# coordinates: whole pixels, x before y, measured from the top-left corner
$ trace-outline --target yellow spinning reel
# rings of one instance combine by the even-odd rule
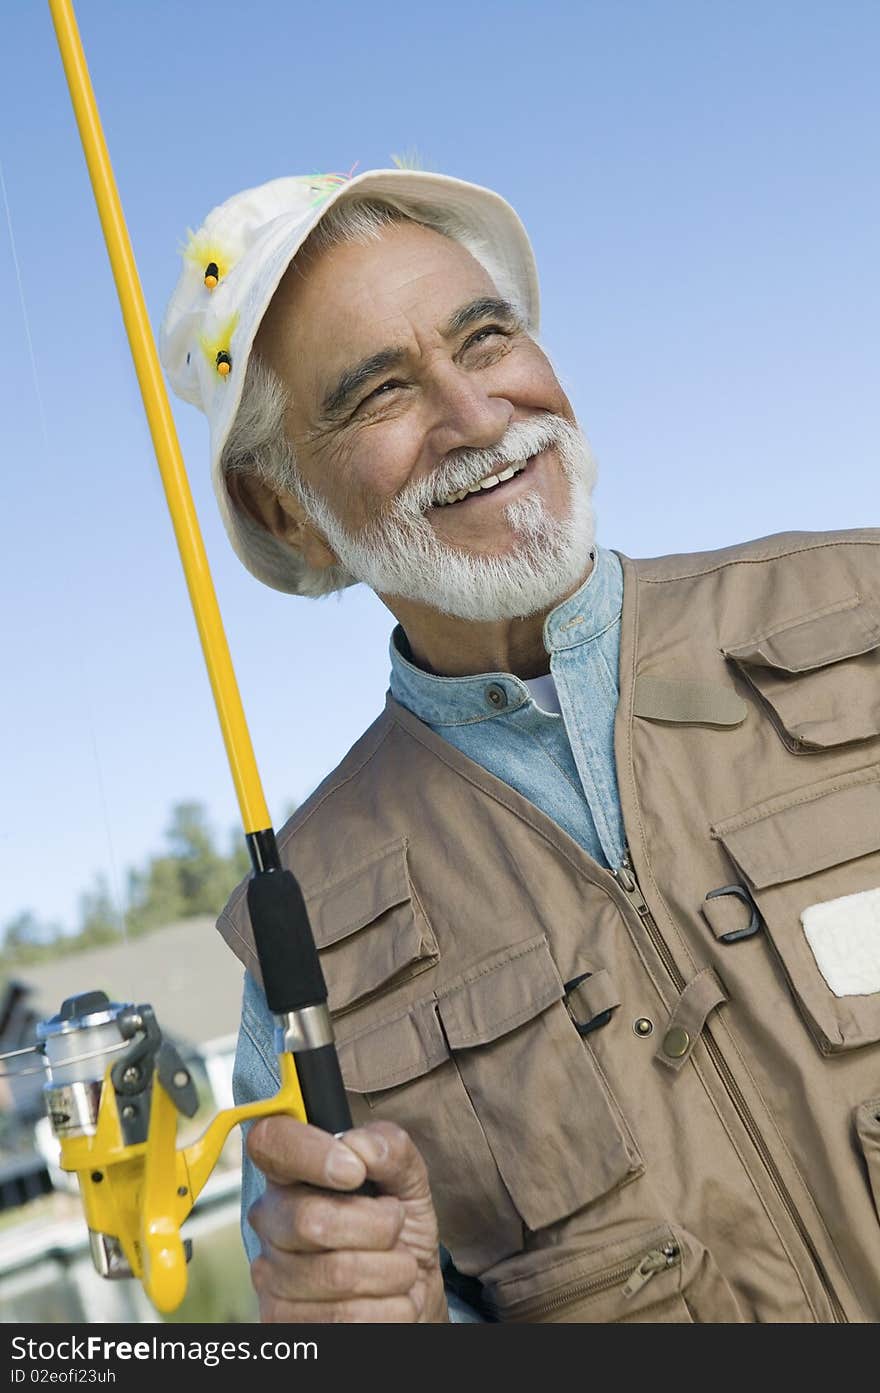
[[[305,1111],[292,1053],[279,1055],[281,1088],[273,1098],[218,1112],[195,1143],[176,1148],[178,1116],[193,1117],[199,1103],[192,1074],[172,1044],[163,1038],[151,1006],[111,1003],[103,992],[90,992],[67,999],[56,1016],[37,1027],[50,1077],[44,1088],[49,1117],[61,1147],[61,1168],[77,1175],[89,1231],[92,1256],[97,1271],[106,1278],[137,1277],[159,1312],[175,1310],[185,1295],[191,1243],[181,1238],[181,1228],[211,1173],[232,1127],[239,1123],[279,1112],[305,1121]]]

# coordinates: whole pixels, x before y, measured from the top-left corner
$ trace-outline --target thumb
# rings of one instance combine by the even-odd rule
[[[402,1128],[389,1121],[377,1121],[344,1133],[340,1140],[362,1160],[366,1168],[368,1177],[376,1181],[383,1193],[393,1195],[405,1201],[430,1198],[429,1178],[423,1158],[410,1137]]]

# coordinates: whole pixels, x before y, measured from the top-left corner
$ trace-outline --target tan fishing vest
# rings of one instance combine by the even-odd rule
[[[540,809],[444,741],[394,700],[279,834],[283,858],[301,881],[329,987],[343,1073],[356,1121],[391,1117],[411,1133],[427,1161],[443,1239],[460,1271],[476,1276],[499,1319],[564,1321],[793,1322],[872,1321],[880,1316],[880,531],[781,535],[719,552],[624,562],[624,599],[615,757],[633,875],[604,870]],[[257,974],[243,887],[238,887],[218,925],[235,953]]]

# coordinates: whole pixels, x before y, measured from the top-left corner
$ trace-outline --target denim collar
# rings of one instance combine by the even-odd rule
[[[531,700],[531,694],[524,681],[509,672],[492,672],[456,677],[450,677],[427,673],[412,662],[408,643],[402,626],[397,624],[391,634],[389,648],[391,664],[390,690],[393,697],[423,721],[434,727],[486,720],[511,712]],[[620,619],[623,595],[622,572],[616,555],[597,545],[593,547],[594,564],[589,576],[577,590],[547,615],[543,629],[543,641],[548,656],[592,642]]]

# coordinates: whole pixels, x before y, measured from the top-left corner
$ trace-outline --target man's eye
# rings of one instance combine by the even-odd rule
[[[405,384],[393,379],[381,384],[364,398],[355,410],[358,410],[367,403],[381,394],[384,394],[386,390],[405,386]],[[493,325],[485,327],[478,331],[467,340],[465,348],[477,343],[484,335],[499,335],[505,337],[509,336],[505,330]]]
[[[479,343],[484,334],[497,334],[502,338],[510,338],[510,334],[496,325],[487,325],[484,329],[480,329],[467,340],[464,348],[469,348],[473,344]]]
[[[364,398],[358,406],[362,406],[367,402],[381,393],[387,388],[393,388],[405,385],[395,380],[391,380],[381,384]]]
[[[506,337],[506,332],[499,327],[494,325],[485,327],[479,331],[470,338],[465,346],[467,347],[477,342],[486,334],[491,334],[500,335]]]

